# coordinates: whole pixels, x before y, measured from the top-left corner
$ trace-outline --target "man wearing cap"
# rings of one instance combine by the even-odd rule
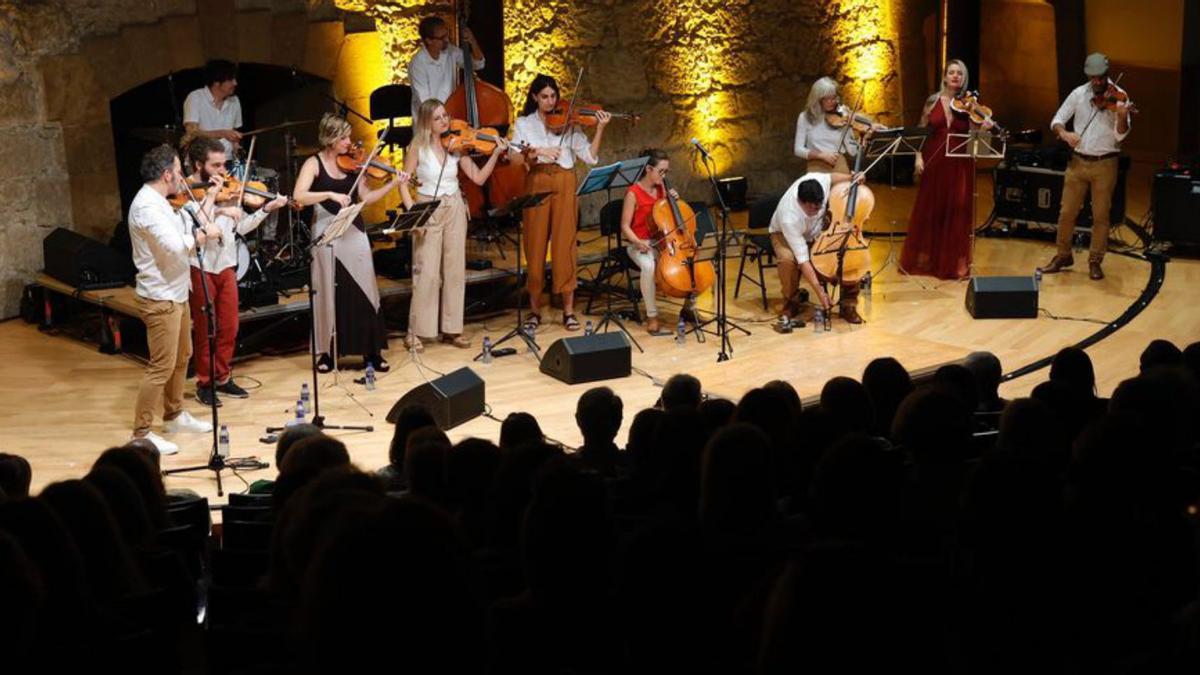
[[[1090,81],[1073,90],[1064,101],[1052,120],[1051,127],[1056,136],[1072,148],[1073,154],[1065,175],[1057,233],[1057,252],[1048,265],[1042,268],[1042,273],[1056,273],[1073,265],[1072,240],[1077,216],[1090,187],[1091,191],[1093,222],[1089,260],[1089,277],[1093,280],[1104,279],[1101,264],[1106,251],[1112,194],[1117,180],[1120,143],[1130,132],[1130,116],[1127,104],[1118,102],[1113,109],[1100,110],[1092,101],[1094,97],[1104,93],[1110,84],[1108,77],[1109,61],[1103,53],[1093,53],[1086,58],[1084,70]],[[1073,121],[1074,131],[1066,131],[1066,124]]]

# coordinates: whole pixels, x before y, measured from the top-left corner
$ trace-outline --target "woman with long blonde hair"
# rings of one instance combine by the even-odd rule
[[[830,126],[826,115],[838,113],[841,106],[837,83],[832,77],[822,77],[813,83],[809,91],[805,108],[798,117],[794,146],[795,155],[807,161],[807,170],[811,172],[832,173],[850,173],[845,154],[857,155],[859,145],[853,132],[843,127]],[[882,129],[881,125],[872,122],[872,130]],[[859,112],[858,117],[870,119]]]
[[[460,189],[458,177],[459,170],[479,186],[486,182],[501,155],[507,151],[507,142],[499,142],[482,168],[467,155],[449,151],[443,147],[442,138],[449,129],[451,120],[442,102],[434,98],[421,102],[414,123],[414,137],[405,155],[403,173],[418,180],[416,201],[406,188],[400,192],[406,209],[418,202],[441,201],[424,228],[413,232],[413,290],[405,345],[410,350],[419,352],[425,348],[420,338],[433,339],[438,337],[439,297],[440,305],[441,341],[459,348],[468,348],[471,342],[463,335],[465,290],[465,255],[468,220],[468,209]]]

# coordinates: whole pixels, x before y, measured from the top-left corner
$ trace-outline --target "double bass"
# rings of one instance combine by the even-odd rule
[[[670,297],[682,298],[693,297],[706,291],[712,287],[715,276],[712,261],[696,261],[698,247],[695,238],[695,213],[686,202],[680,203],[673,195],[669,183],[664,179],[665,198],[658,200],[652,208],[652,219],[659,233],[658,237],[654,240],[659,251],[655,272],[657,288],[664,294]]]
[[[457,29],[463,56],[463,80],[445,103],[446,112],[453,119],[465,120],[470,128],[477,129],[492,127],[508,128],[512,118],[512,103],[503,89],[485,81],[476,79],[469,44],[465,38],[469,3],[465,0],[458,4]],[[505,159],[497,164],[484,186],[478,186],[464,175],[460,175],[459,183],[467,201],[471,218],[483,217],[487,205],[502,205],[524,193],[526,169],[523,164],[510,163]]]

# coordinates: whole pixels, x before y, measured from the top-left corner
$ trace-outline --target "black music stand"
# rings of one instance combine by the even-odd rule
[[[384,228],[379,232],[389,236],[402,236],[424,228],[442,202],[436,199],[432,201],[416,203],[408,210],[399,212],[388,227]]]
[[[549,192],[540,192],[521,196],[515,198],[503,206],[489,211],[488,216],[493,217],[499,217],[514,214],[539,205],[553,193]],[[540,352],[540,348],[533,337],[523,326],[522,303],[518,299],[517,308],[517,318],[516,327],[492,344],[493,348],[515,337],[521,338],[532,352]],[[519,288],[523,276],[521,264],[521,232],[524,227],[517,227],[516,279]],[[483,350],[472,359],[478,362],[484,355]],[[545,261],[541,260],[538,264],[545,265]]]
[[[873,164],[885,157],[919,156],[930,131],[925,127],[901,127],[874,132],[862,149],[867,159],[872,160]],[[889,248],[887,257],[879,270],[868,273],[868,280],[864,282],[868,288],[876,276],[881,273],[896,260],[894,245],[895,231],[890,229],[888,233]],[[839,257],[839,270],[844,256],[843,252]],[[901,269],[901,273],[907,274]]]
[[[602,191],[606,191],[606,204],[611,201],[612,190],[631,186],[639,179],[649,162],[650,157],[641,157],[622,161],[609,165],[591,169],[577,188],[576,195],[580,197]],[[605,291],[606,310],[601,319],[595,327],[594,332],[606,332],[610,322],[615,324],[643,354],[644,350],[630,332],[617,313],[612,310],[612,291]]]

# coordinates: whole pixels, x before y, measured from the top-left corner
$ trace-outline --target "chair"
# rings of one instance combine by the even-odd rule
[[[737,281],[735,285],[734,298],[738,297],[743,279],[759,287],[764,310],[769,310],[765,282],[764,268],[777,267],[774,250],[767,229],[780,199],[780,194],[759,199],[750,206],[747,232],[743,239]],[[757,263],[757,279],[745,272],[747,258]]]
[[[269,493],[228,493],[228,504],[232,506],[272,507],[273,494]]]
[[[611,311],[612,294],[617,293],[621,299],[630,303],[634,320],[641,321],[637,302],[641,294],[633,282],[632,272],[637,269],[621,241],[620,219],[624,200],[616,199],[607,203],[600,211],[600,232],[606,239],[606,253],[594,278],[589,282],[593,291],[590,295],[584,314],[592,314],[593,303],[600,292],[606,294],[607,311]],[[612,283],[613,279],[624,276],[624,291]]]
[[[230,504],[221,507],[223,523],[234,521],[247,522],[273,522],[273,510],[268,506],[242,506]]]

